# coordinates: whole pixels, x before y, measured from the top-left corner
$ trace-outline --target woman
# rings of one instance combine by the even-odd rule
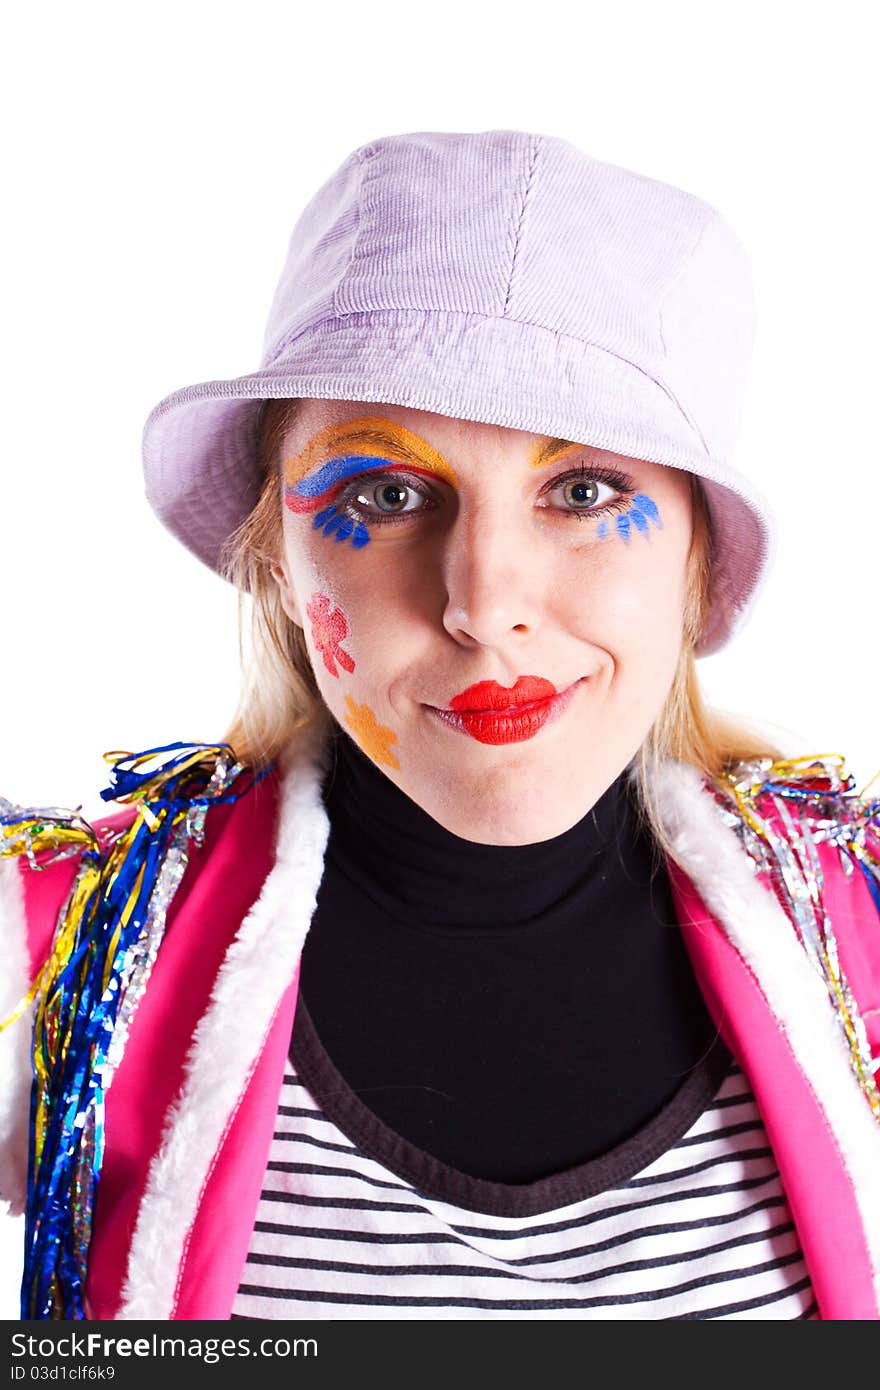
[[[35,1024],[6,1027],[6,1195],[28,1214],[22,1311],[33,1317],[210,1318],[877,1318],[880,1296],[880,1101],[875,1080],[880,973],[878,813],[835,756],[795,759],[703,707],[694,658],[721,648],[743,622],[770,565],[772,526],[761,494],[731,464],[755,309],[745,253],[716,210],[688,193],[601,162],[552,137],[495,131],[393,135],[357,149],[310,202],[295,227],[256,374],[176,391],[152,412],[144,436],[148,498],[182,543],[252,597],[252,643],[238,715],[224,743],[116,754],[109,797],[131,804],[93,827],[63,811],[3,806],[8,1008]]]

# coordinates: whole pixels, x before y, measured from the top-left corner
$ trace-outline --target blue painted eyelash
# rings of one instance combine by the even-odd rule
[[[334,504],[319,511],[313,519],[313,529],[320,529],[325,537],[332,537],[338,542],[343,542],[350,538],[354,548],[361,548],[369,542],[370,536],[366,526],[346,513],[338,511]]]
[[[648,536],[650,522],[662,530],[662,522],[657,504],[646,494],[639,492],[633,496],[631,506],[616,517],[615,530],[624,542],[629,540],[633,524],[641,534]],[[604,519],[597,529],[597,539],[604,539],[609,533],[609,523]]]

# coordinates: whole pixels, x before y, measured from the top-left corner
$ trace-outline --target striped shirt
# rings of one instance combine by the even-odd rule
[[[373,1319],[597,1318],[602,1319],[809,1319],[819,1314],[771,1148],[746,1078],[719,1043],[710,1062],[693,1071],[668,1105],[632,1139],[602,1157],[537,1182],[519,1185],[497,1183],[462,1174],[417,1149],[385,1126],[347,1086],[322,1048],[301,999],[282,1085],[276,1124],[250,1247],[232,1312],[232,1318]]]

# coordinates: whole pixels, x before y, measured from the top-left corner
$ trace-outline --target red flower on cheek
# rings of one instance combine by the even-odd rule
[[[316,647],[321,653],[325,666],[331,675],[338,678],[337,662],[342,669],[349,673],[354,671],[355,663],[351,655],[342,648],[341,644],[348,634],[347,622],[341,608],[332,608],[330,597],[323,594],[316,594],[307,604],[306,611],[311,623],[312,636]]]

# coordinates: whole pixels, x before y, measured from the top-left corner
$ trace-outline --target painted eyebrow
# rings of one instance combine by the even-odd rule
[[[290,463],[297,463],[295,474],[301,479],[311,474],[319,464],[333,454],[342,452],[347,448],[368,446],[390,454],[390,459],[424,467],[427,462],[426,453],[441,461],[454,477],[454,471],[439,451],[425,441],[418,440],[424,444],[424,450],[409,445],[401,435],[409,435],[415,439],[420,438],[404,426],[398,427],[401,432],[386,430],[379,421],[366,423],[360,419],[325,428],[295,459],[285,461],[285,473]],[[576,442],[553,437],[538,442],[530,466],[535,469],[545,467],[561,454],[586,447]]]
[[[377,443],[381,447],[395,452],[414,465],[424,461],[419,451],[410,449],[406,444],[377,426],[364,430],[360,429],[351,433],[348,438],[342,437],[348,444],[367,440]],[[550,463],[560,454],[569,450],[583,448],[583,444],[559,438],[548,438],[536,446],[536,451],[531,461],[532,468],[538,468]],[[434,446],[428,446],[442,458],[438,450],[434,451]]]
[[[376,460],[408,464],[414,468],[438,472],[457,486],[455,473],[438,451],[401,425],[398,431],[387,430],[378,422],[361,418],[325,428],[316,435],[298,455],[285,460],[283,466],[287,483],[293,485],[310,476],[335,455],[343,454],[353,449]],[[422,449],[408,443],[407,435],[423,445]]]
[[[335,429],[331,427],[320,432],[301,453],[298,458],[306,464],[306,470],[310,471],[320,462],[335,454],[356,446],[364,445],[388,452],[400,460],[416,465],[424,465],[426,451],[440,455],[433,447],[425,444],[425,452],[412,447],[404,439],[378,425],[346,422]]]
[[[370,427],[347,431],[343,431],[331,441],[330,446],[321,450],[322,455],[339,452],[343,448],[365,444],[383,450],[404,461],[416,465],[424,465],[426,455],[421,451],[408,445],[406,441],[380,427]],[[437,453],[440,458],[439,452],[426,444],[425,448]]]
[[[550,438],[538,445],[531,463],[532,468],[540,468],[549,464],[561,454],[586,447],[585,445],[559,438]]]

